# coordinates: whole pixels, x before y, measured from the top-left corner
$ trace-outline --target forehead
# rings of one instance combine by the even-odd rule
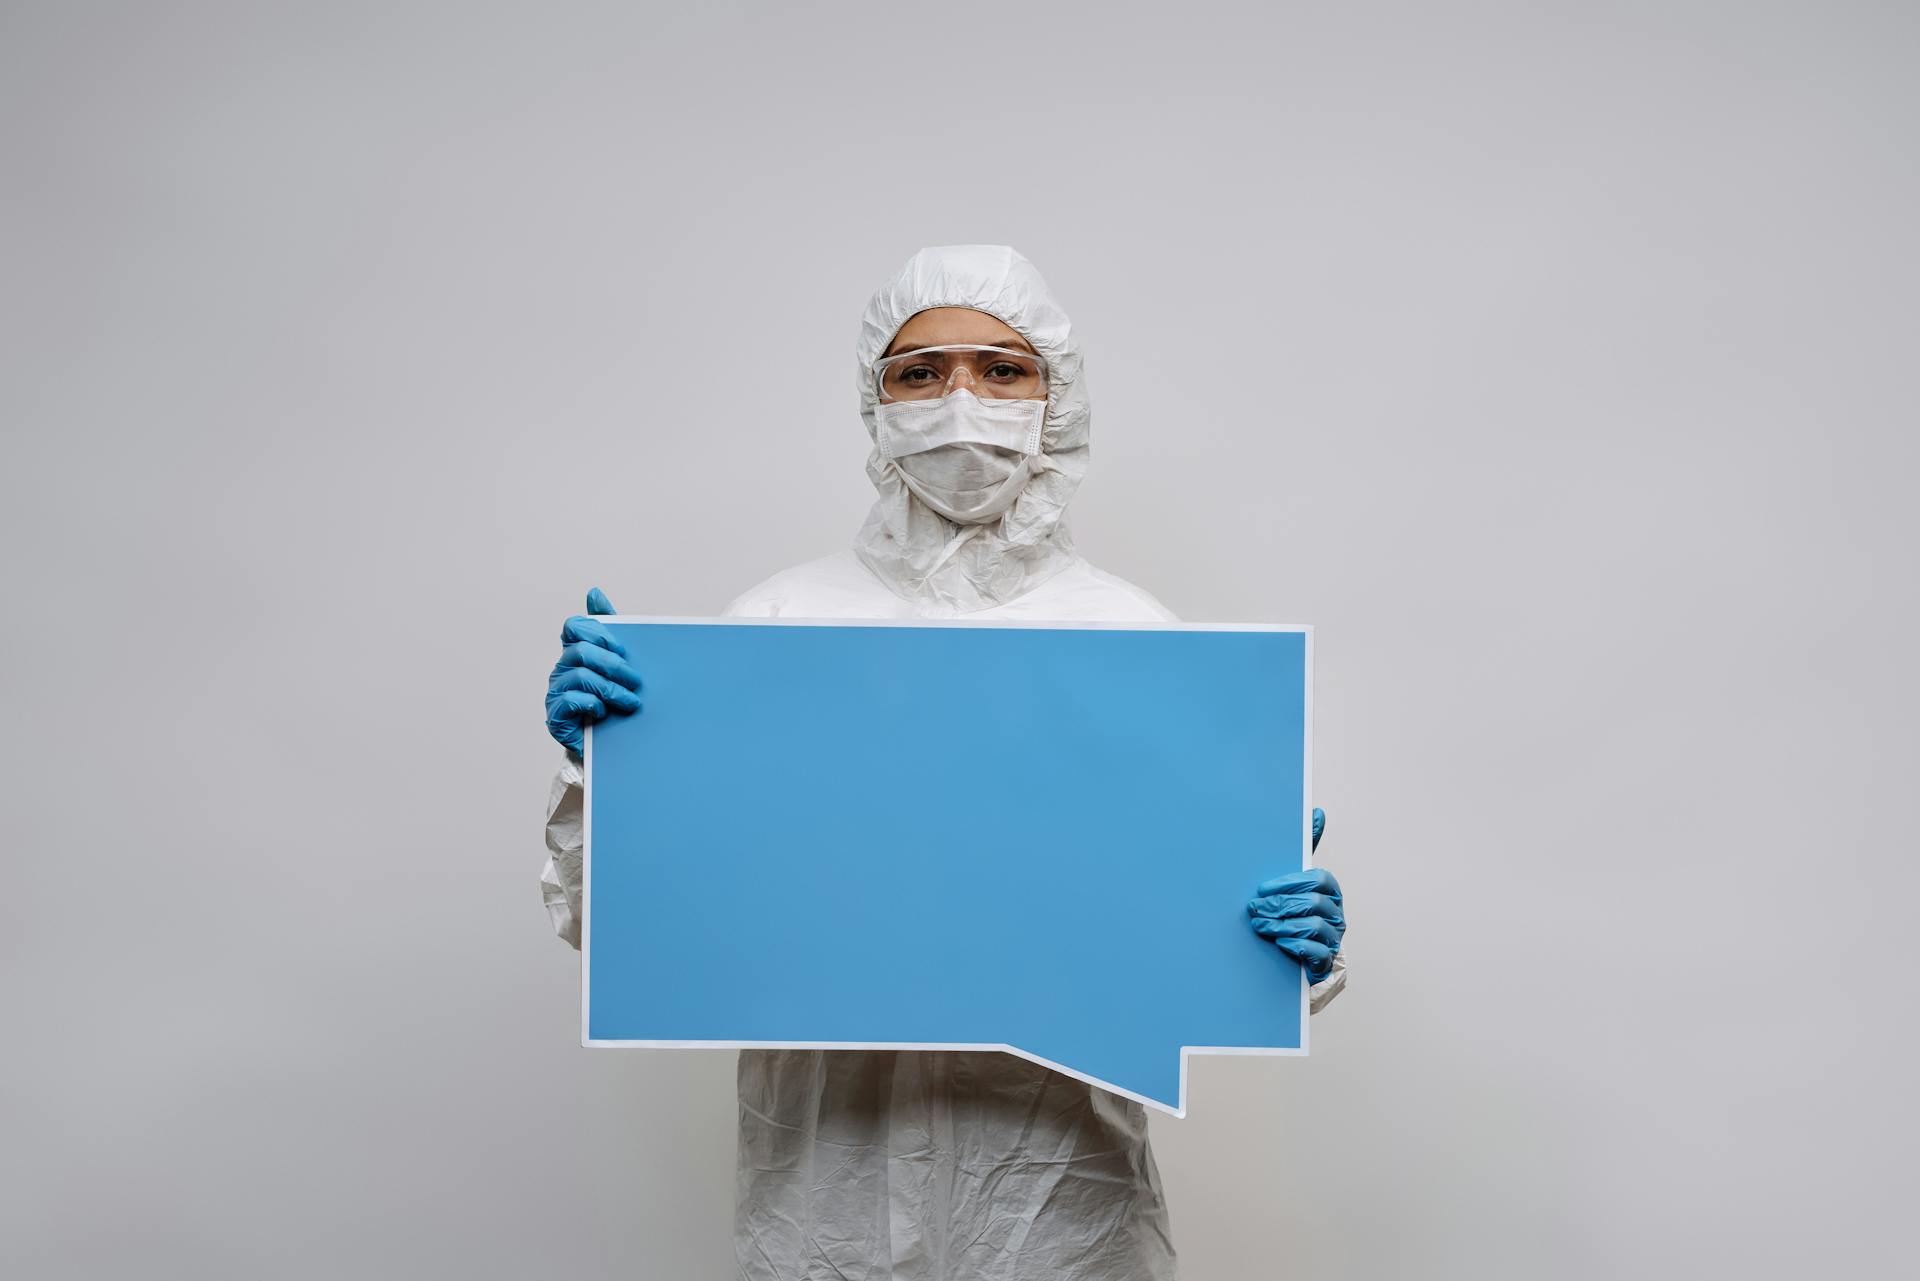
[[[1032,351],[1033,347],[1012,328],[993,316],[970,308],[943,307],[925,310],[915,314],[900,329],[884,354],[889,355],[915,348],[960,343],[972,343]]]

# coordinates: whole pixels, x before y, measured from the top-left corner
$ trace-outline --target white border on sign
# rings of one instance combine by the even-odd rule
[[[1174,1107],[1008,1044],[865,1042],[650,1040],[593,1039],[590,1035],[590,970],[593,725],[586,725],[582,796],[581,1045],[591,1048],[665,1048],[980,1051],[1009,1053],[1178,1118],[1186,1116],[1189,1057],[1196,1054],[1215,1055],[1296,1057],[1307,1055],[1311,1006],[1310,987],[1302,973],[1298,1048],[1180,1046],[1179,1105]],[[810,619],[775,617],[702,617],[607,615],[594,618],[604,623],[771,626],[1010,628],[1024,630],[1225,631],[1295,633],[1304,636],[1303,761],[1303,869],[1313,867],[1312,814],[1313,637],[1312,625],[1157,622],[925,619]]]

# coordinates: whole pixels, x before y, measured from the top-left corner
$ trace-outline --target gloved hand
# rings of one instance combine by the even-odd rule
[[[1261,882],[1247,908],[1255,934],[1273,941],[1279,949],[1306,968],[1310,982],[1319,983],[1331,973],[1333,957],[1339,949],[1345,926],[1341,891],[1335,878],[1323,869],[1310,869]],[[1325,812],[1315,807],[1312,816],[1312,848],[1316,850],[1325,825]]]
[[[578,755],[584,748],[584,725],[602,720],[608,712],[633,713],[642,708],[637,693],[641,686],[640,674],[625,661],[626,650],[605,626],[584,615],[567,618],[561,634],[562,655],[550,675],[546,700],[547,729],[558,742]],[[596,587],[587,594],[586,607],[589,615],[611,615],[617,612],[604,594]]]

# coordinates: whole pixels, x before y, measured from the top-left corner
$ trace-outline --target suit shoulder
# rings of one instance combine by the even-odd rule
[[[888,596],[885,588],[851,551],[842,551],[781,570],[737,596],[725,609],[724,616],[757,617],[781,617],[834,616],[851,601],[874,595]]]
[[[1140,621],[1178,622],[1179,618],[1152,594],[1134,583],[1083,561],[1079,564],[1091,589],[1124,602],[1129,614],[1136,614]]]

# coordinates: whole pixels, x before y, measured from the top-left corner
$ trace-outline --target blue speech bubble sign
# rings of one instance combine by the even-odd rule
[[[644,711],[593,728],[587,754],[583,1042],[591,1046],[1007,1050],[1177,1116],[1186,1113],[1186,1056],[1197,1053],[1305,1054],[1307,989],[1300,967],[1250,930],[1244,905],[1260,881],[1308,866],[1311,632],[1302,627],[667,620],[604,618],[644,678]]]

